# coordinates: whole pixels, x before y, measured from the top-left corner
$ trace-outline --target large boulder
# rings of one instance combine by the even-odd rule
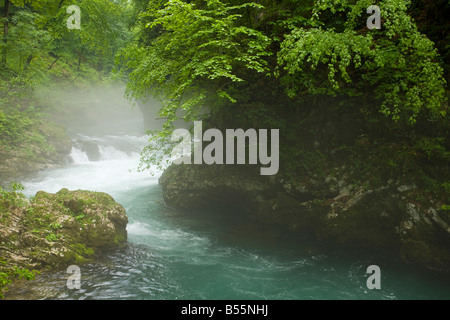
[[[91,141],[78,139],[79,140],[74,141],[74,145],[80,149],[81,151],[85,152],[88,157],[89,161],[97,161],[101,160],[100,148],[99,147],[96,143]]]
[[[24,199],[11,205],[11,201],[3,201],[2,214],[0,221],[0,260],[7,262],[5,268],[16,266],[37,270],[45,268],[52,268],[74,264],[78,264],[89,261],[107,250],[122,246],[126,242],[127,236],[126,226],[128,221],[125,209],[106,193],[77,190],[73,191],[63,189],[55,194],[39,191],[31,201]]]

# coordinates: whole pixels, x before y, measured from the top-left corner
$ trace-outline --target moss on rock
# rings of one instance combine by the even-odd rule
[[[21,205],[11,204],[7,206],[3,204],[1,208],[0,231],[0,260],[5,262],[4,269],[10,269],[18,266],[37,270],[61,267],[88,262],[107,250],[117,248],[126,244],[127,234],[126,227],[128,220],[125,209],[106,193],[80,190],[72,191],[64,188],[55,194],[39,191],[30,201],[22,202]]]

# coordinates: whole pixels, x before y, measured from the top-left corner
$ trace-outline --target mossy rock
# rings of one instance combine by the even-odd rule
[[[106,193],[80,190],[72,191],[63,189],[55,194],[39,191],[24,207],[9,211],[9,215],[4,215],[6,221],[0,221],[0,226],[2,230],[1,244],[2,248],[8,243],[8,251],[0,250],[0,259],[7,261],[12,265],[20,263],[24,266],[36,269],[60,267],[90,261],[107,250],[117,248],[124,245],[127,239],[126,227],[128,220],[125,209]],[[12,237],[17,240],[11,242]]]

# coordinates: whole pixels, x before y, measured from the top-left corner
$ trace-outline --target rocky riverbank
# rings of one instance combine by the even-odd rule
[[[372,189],[367,185],[351,185],[347,169],[343,167],[322,178],[316,177],[302,180],[260,176],[257,170],[248,166],[204,165],[172,165],[164,172],[159,181],[164,191],[165,200],[168,205],[187,210],[201,210],[216,206],[249,215],[257,221],[265,224],[284,228],[293,232],[313,234],[317,241],[335,246],[363,249],[376,253],[389,252],[398,260],[440,270],[450,271],[450,232],[448,216],[441,208],[442,203],[430,201],[427,206],[417,201],[417,196],[421,191],[418,187],[391,180],[384,186]]]
[[[127,238],[126,226],[128,221],[125,209],[106,193],[77,190],[73,191],[63,189],[55,194],[39,191],[30,201],[18,192],[3,192],[0,196],[0,259],[2,263],[0,273],[16,276],[11,270],[23,269],[30,270],[42,270],[81,264],[90,261],[107,250],[119,247],[125,243]]]

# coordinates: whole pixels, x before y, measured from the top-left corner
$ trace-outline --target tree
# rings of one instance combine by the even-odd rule
[[[66,54],[75,54],[77,61],[77,70],[80,71],[82,61],[88,57],[98,66],[111,70],[113,66],[115,53],[125,40],[128,34],[125,27],[122,15],[124,11],[124,6],[122,3],[105,0],[92,0],[88,1],[76,1],[66,2],[62,1],[58,2],[50,1],[48,5],[41,8],[43,12],[42,19],[37,22],[41,27],[50,32],[54,41],[54,48],[52,52],[56,59]],[[71,30],[67,28],[66,22],[69,17],[67,13],[67,9],[71,5],[76,5],[80,8],[82,20],[81,25],[81,29],[75,29]]]
[[[18,29],[22,30],[21,35],[34,38],[37,42],[43,35],[33,34],[33,30],[37,32],[46,33],[50,38],[50,43],[44,46],[34,44],[28,48],[39,50],[45,55],[49,53],[56,59],[45,69],[51,69],[56,61],[65,56],[70,59],[75,55],[79,72],[82,61],[88,59],[98,67],[103,68],[109,71],[113,68],[115,52],[125,43],[128,35],[125,24],[125,19],[122,14],[125,10],[126,1],[95,0],[67,2],[63,0],[58,1],[50,0],[7,0],[4,7],[3,28],[2,56],[3,66],[6,67],[7,56],[16,57],[18,46],[24,46],[26,39],[17,38]],[[69,17],[67,9],[70,5],[76,5],[80,7],[83,19],[81,30],[69,30],[66,23]],[[25,66],[28,66],[35,55],[31,52],[26,55]],[[17,31],[14,35],[14,28]]]
[[[368,108],[374,105],[385,115],[400,124],[414,124],[420,115],[435,119],[446,116],[445,81],[437,52],[432,41],[420,33],[407,12],[409,1],[401,0],[384,0],[379,3],[383,24],[380,30],[370,30],[364,26],[367,18],[366,9],[373,2],[366,0],[360,0],[355,3],[345,0],[339,1],[317,1],[310,27],[294,27],[281,44],[281,49],[278,53],[278,63],[286,73],[282,75],[288,86],[288,95],[293,96],[305,93],[352,97],[365,95]],[[339,17],[333,21],[330,17],[334,15]]]
[[[4,5],[3,17],[4,21],[3,36],[3,48],[2,61],[3,65],[6,65],[7,53],[7,41],[9,26],[9,15],[11,4],[10,0],[5,0]]]
[[[367,8],[374,3],[368,0],[310,1],[299,3],[294,0],[287,0],[279,2],[266,1],[264,6],[253,3],[228,4],[216,0],[185,2],[181,0],[152,2],[140,0],[136,4],[141,10],[136,41],[123,51],[119,63],[129,70],[128,94],[130,98],[142,98],[151,93],[159,96],[164,103],[161,114],[168,118],[168,128],[176,116],[176,110],[181,109],[186,113],[188,118],[201,108],[207,106],[210,110],[237,101],[237,96],[232,94],[239,84],[251,78],[267,81],[267,75],[274,71],[280,76],[278,85],[285,86],[289,97],[298,97],[321,94],[351,98],[357,96],[365,98],[367,110],[377,109],[398,124],[413,124],[420,115],[435,119],[446,115],[445,83],[438,54],[432,41],[420,33],[408,13],[409,0],[385,0],[379,2],[383,24],[381,30],[369,30],[366,26]]]
[[[356,105],[368,121],[381,121],[386,127],[401,128],[412,127],[419,118],[435,121],[446,116],[445,82],[438,54],[432,41],[419,32],[416,25],[408,13],[409,0],[384,0],[377,2],[381,10],[382,28],[371,30],[367,28],[367,8],[374,3],[368,0],[312,0],[308,1],[288,0],[277,1],[265,0],[257,4],[236,0],[185,1],[181,0],[161,1],[135,0],[134,40],[118,56],[116,63],[128,76],[127,93],[129,98],[136,100],[156,95],[162,102],[161,115],[167,119],[164,130],[154,137],[169,137],[173,123],[180,115],[186,120],[196,120],[205,109],[211,115],[227,114],[231,109],[247,115],[247,123],[254,125],[261,118],[266,123],[284,127],[289,133],[289,120],[281,119],[283,114],[289,114],[287,105],[302,108],[300,101],[316,96],[336,96],[336,103]],[[151,153],[155,146],[153,141],[144,153],[144,163],[155,160]],[[273,105],[267,106],[268,91],[279,100]],[[294,103],[287,103],[281,91],[285,91]]]
[[[145,12],[141,12],[141,17],[146,23],[138,29],[139,41],[134,42],[122,51],[118,62],[129,72],[127,92],[129,97],[133,99],[144,98],[148,95],[155,95],[163,101],[161,115],[168,118],[166,129],[170,128],[177,115],[177,110],[183,110],[185,120],[193,119],[203,107],[208,107],[211,112],[213,107],[223,102],[233,103],[237,100],[230,93],[234,84],[244,82],[246,73],[253,72],[262,74],[268,71],[266,57],[272,53],[267,49],[271,42],[270,38],[259,31],[244,25],[242,17],[248,9],[259,10],[263,6],[246,2],[236,5],[226,4],[218,0],[197,1],[187,2],[180,0],[174,0],[163,3],[150,3]]]

